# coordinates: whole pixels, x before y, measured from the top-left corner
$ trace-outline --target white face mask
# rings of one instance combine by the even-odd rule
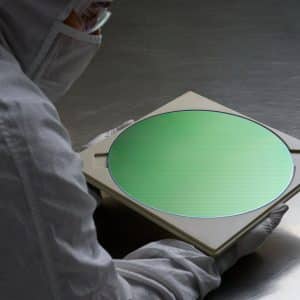
[[[43,45],[29,73],[34,82],[38,85],[51,101],[55,102],[65,94],[74,82],[80,76],[96,53],[100,46],[102,38],[102,35],[93,35],[80,31],[60,22],[56,22]]]

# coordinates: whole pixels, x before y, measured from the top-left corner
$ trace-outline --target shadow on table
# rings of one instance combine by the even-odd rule
[[[120,258],[132,251],[150,242],[166,238],[175,238],[175,236],[161,228],[152,222],[144,218],[144,217],[111,198],[103,198],[100,205],[95,211],[94,218],[96,224],[99,242],[110,254],[114,258]]]

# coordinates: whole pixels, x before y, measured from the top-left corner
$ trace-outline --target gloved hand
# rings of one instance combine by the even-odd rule
[[[109,130],[105,132],[100,134],[94,138],[85,145],[81,147],[83,148],[80,150],[82,151],[93,145],[102,141],[116,133],[121,130],[129,126],[134,123],[134,120],[131,119],[126,121],[117,127]],[[88,188],[89,194],[90,194],[96,199],[97,203],[99,203],[101,196],[101,191],[100,191],[89,184],[88,183]]]
[[[105,132],[98,135],[87,143],[87,144],[82,147],[82,150],[86,149],[91,146],[102,141],[111,136],[119,131],[128,127],[134,123],[134,121],[135,120],[131,119],[124,122],[120,125],[115,128],[109,130]]]
[[[277,226],[288,209],[288,206],[284,204],[280,204],[271,211],[268,217],[234,244],[233,246],[216,258],[216,264],[221,275],[224,272],[234,265],[240,258],[249,254],[255,251],[258,247],[262,245],[267,238]]]

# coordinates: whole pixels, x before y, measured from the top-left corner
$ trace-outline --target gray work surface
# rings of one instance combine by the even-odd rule
[[[176,0],[151,1],[147,0],[118,0],[115,4],[112,18],[104,29],[103,48],[77,84],[58,106],[63,122],[69,131],[76,150],[96,135],[128,119],[141,117],[187,91],[191,90],[300,139],[300,24],[299,20],[300,2],[296,0],[276,1],[269,0],[237,1],[194,0],[190,1]],[[300,195],[289,201],[290,209],[279,227],[258,252],[241,260],[235,267],[225,274],[221,287],[206,298],[212,300],[227,300],[262,299],[266,300],[299,299],[300,284]],[[113,256],[118,257],[148,241],[169,236],[161,230],[139,216],[113,201],[104,201],[95,216],[101,242]]]

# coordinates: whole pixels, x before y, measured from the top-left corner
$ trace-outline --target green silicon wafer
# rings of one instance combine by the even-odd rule
[[[279,197],[289,185],[293,177],[294,166],[290,152],[285,143],[271,131],[255,122],[239,116],[220,112],[200,110],[187,110],[185,111],[171,112],[147,118],[136,123],[121,133],[115,140],[110,149],[108,157],[108,167],[113,180],[128,197],[144,205],[167,213],[190,217],[212,218],[230,216],[245,213],[264,206]]]

